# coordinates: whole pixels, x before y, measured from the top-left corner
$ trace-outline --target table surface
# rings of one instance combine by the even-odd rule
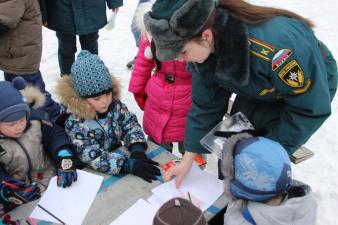
[[[83,222],[84,225],[98,225],[96,224],[104,225],[109,224],[130,207],[140,198],[147,199],[152,195],[151,190],[162,182],[157,181],[149,183],[133,175],[125,175],[117,177],[103,174],[86,168],[85,170],[104,176],[104,179],[96,197],[89,210]],[[149,158],[153,159],[161,164],[164,164],[173,159],[177,159],[177,157],[159,146],[151,142],[148,142],[148,146],[147,154]],[[12,211],[10,214],[13,219],[18,219],[23,222],[20,224],[25,224],[25,219],[30,215],[38,201],[35,201],[21,206]],[[223,193],[215,203],[204,212],[206,219],[209,220],[219,212],[223,208],[226,206],[228,201]],[[53,223],[41,221],[37,225],[48,225]],[[124,151],[121,147],[118,151]],[[162,175],[164,172],[162,169]]]

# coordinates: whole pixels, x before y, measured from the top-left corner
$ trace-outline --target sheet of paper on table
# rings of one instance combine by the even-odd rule
[[[184,198],[189,199],[188,192],[192,200],[192,203],[198,207],[203,211],[207,210],[221,195],[224,192],[223,181],[220,180],[215,176],[207,172],[202,170],[197,166],[193,164],[191,169],[184,179],[181,185],[178,190],[175,186],[174,180],[164,183],[156,187],[152,191],[155,196],[151,196],[148,200],[153,206],[157,208],[164,203],[170,199],[176,197],[180,197]]]
[[[81,224],[85,217],[91,205],[94,200],[97,193],[103,180],[103,176],[98,175],[81,170],[77,170],[78,177],[77,181],[73,183],[70,187],[64,188],[58,187],[56,181],[57,177],[53,177],[50,182],[47,189],[42,196],[38,203],[50,212],[55,216],[68,225],[74,225]],[[37,205],[30,216],[35,219],[47,221],[55,223],[61,223],[40,208]]]
[[[114,221],[109,225],[131,225],[135,224],[140,225],[150,225],[153,223],[153,219],[156,213],[157,209],[153,207],[146,201],[140,198],[137,202],[122,214]]]

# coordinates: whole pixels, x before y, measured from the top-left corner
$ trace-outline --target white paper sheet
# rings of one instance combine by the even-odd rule
[[[193,164],[191,169],[184,179],[179,189],[178,190],[175,186],[174,180],[164,183],[158,186],[152,190],[157,199],[156,202],[162,201],[163,203],[174,197],[181,197],[189,199],[188,192],[189,192],[191,199],[193,204],[200,208],[203,212],[204,211],[209,208],[220,196],[224,192],[223,182],[213,175],[201,170],[200,168]]]
[[[94,200],[97,193],[103,180],[103,176],[96,175],[92,173],[86,172],[82,170],[77,170],[78,180],[69,187],[65,188],[61,188],[57,186],[56,181],[56,177],[52,178],[47,189],[39,201],[38,204],[44,207],[50,212],[68,225],[74,225],[81,224],[87,213],[91,205]],[[55,219],[37,206],[32,213],[31,217],[36,219],[48,221],[56,223],[61,223]]]
[[[140,198],[137,202],[122,214],[114,221],[109,225],[150,225],[153,223],[153,219],[155,215],[157,210],[151,205],[146,201]]]
[[[147,200],[147,202],[149,202],[152,206],[154,208],[157,210],[165,203],[162,199],[158,198],[155,194],[151,195]]]

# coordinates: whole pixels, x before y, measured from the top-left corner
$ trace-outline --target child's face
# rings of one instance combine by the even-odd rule
[[[7,137],[14,138],[18,138],[22,136],[27,125],[27,121],[26,117],[22,117],[22,118],[16,121],[10,122],[0,122],[0,133],[5,136]]]
[[[93,107],[96,112],[103,113],[107,112],[107,111],[109,107],[112,102],[112,92],[111,92],[95,97],[91,98],[87,98],[87,100],[92,107]]]

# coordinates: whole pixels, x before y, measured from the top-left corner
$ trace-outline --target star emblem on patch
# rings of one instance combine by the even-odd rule
[[[286,84],[289,86],[294,87],[302,87],[304,83],[304,75],[303,71],[301,67],[296,60],[292,60],[282,68],[278,74],[279,78]]]

